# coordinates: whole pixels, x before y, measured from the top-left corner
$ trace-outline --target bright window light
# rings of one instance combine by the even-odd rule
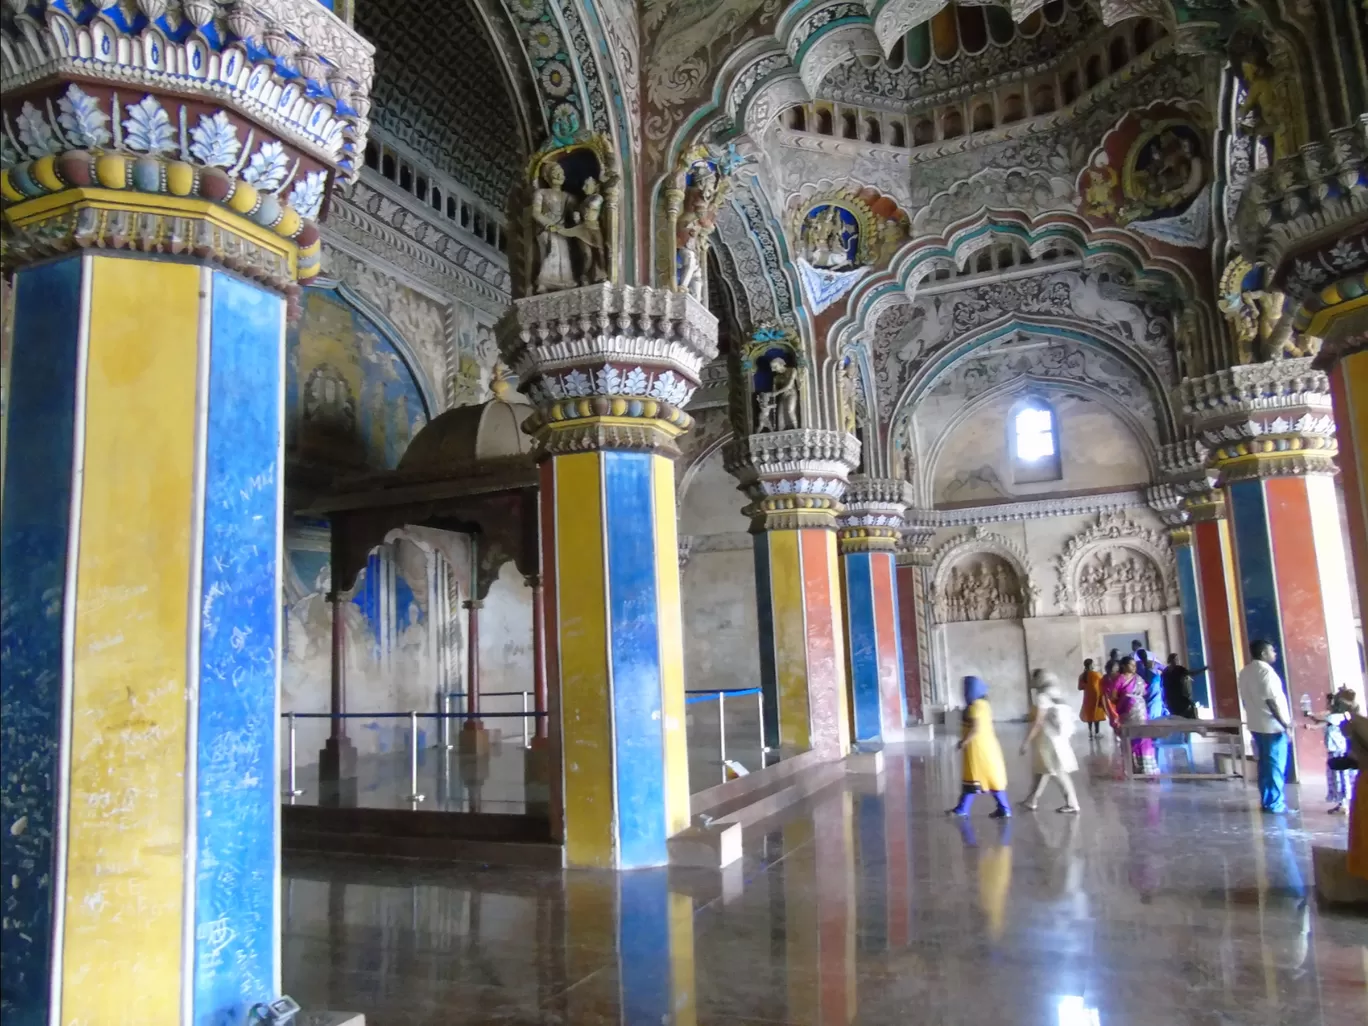
[[[1049,409],[1029,407],[1021,410],[1016,414],[1014,424],[1017,459],[1028,462],[1033,462],[1056,455],[1053,425],[1053,415]]]
[[[1097,1009],[1086,1006],[1082,996],[1070,995],[1059,999],[1057,1010],[1058,1026],[1100,1026],[1100,1017]]]

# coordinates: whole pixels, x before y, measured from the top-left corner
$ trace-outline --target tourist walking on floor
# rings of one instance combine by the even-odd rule
[[[1120,734],[1120,724],[1133,724],[1147,722],[1145,694],[1145,683],[1137,673],[1135,660],[1129,656],[1120,661],[1119,671],[1110,683],[1106,695],[1114,711],[1113,728]],[[1132,738],[1130,744],[1133,773],[1154,777],[1158,772],[1154,741],[1150,738]]]
[[[1113,732],[1114,736],[1119,736],[1119,722],[1111,695],[1118,677],[1120,662],[1119,658],[1108,659],[1105,665],[1101,685],[1102,709]]]
[[[1083,672],[1078,679],[1078,690],[1084,693],[1080,720],[1087,724],[1090,737],[1100,737],[1100,725],[1106,718],[1102,688],[1103,684],[1103,675],[1095,670],[1093,659],[1085,659]]]
[[[948,813],[960,816],[969,816],[976,795],[985,791],[992,794],[997,805],[992,818],[1005,818],[1011,815],[1007,793],[1008,783],[1003,753],[994,729],[991,709],[987,699],[988,687],[980,677],[966,676],[963,682],[966,707],[963,714],[961,739],[956,747],[962,752],[962,795],[957,805]]]
[[[1287,733],[1291,727],[1291,717],[1283,683],[1271,664],[1278,656],[1273,644],[1256,639],[1250,646],[1251,660],[1240,672],[1237,683],[1248,726],[1253,736],[1258,759],[1258,774],[1262,810],[1272,814],[1286,813],[1285,788],[1290,745]]]
[[[1052,673],[1037,668],[1032,675],[1033,720],[1027,736],[1021,747],[1021,753],[1031,752],[1035,777],[1033,789],[1022,805],[1029,810],[1035,811],[1049,781],[1053,778],[1063,794],[1066,803],[1055,811],[1062,813],[1077,813],[1079,809],[1071,774],[1078,770],[1078,762],[1069,742],[1075,723],[1073,709],[1064,703],[1058,687],[1058,678]]]
[[[1145,697],[1147,717],[1151,720],[1163,718],[1166,714],[1161,681],[1161,668],[1146,649],[1137,649],[1134,659],[1137,672],[1145,684]]]

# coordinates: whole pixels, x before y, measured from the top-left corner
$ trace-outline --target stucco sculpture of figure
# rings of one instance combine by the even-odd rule
[[[592,176],[585,180],[582,188],[584,195],[577,210],[571,212],[572,227],[564,232],[566,236],[575,240],[581,259],[581,273],[578,284],[584,285],[597,283],[607,280],[609,274],[606,246],[601,224],[601,217],[604,200],[598,181]]]
[[[702,300],[702,279],[698,248],[700,229],[698,221],[690,221],[681,234],[681,240],[678,250],[678,287],[680,291],[689,293],[696,299]]]
[[[855,364],[853,360],[845,365],[842,375],[841,392],[843,423],[844,431],[849,434],[854,434],[858,426],[858,419],[856,405],[856,394],[857,388]]]
[[[534,277],[536,294],[574,288],[577,284],[571,263],[570,237],[567,233],[567,217],[572,205],[571,197],[564,191],[565,171],[553,160],[544,166],[541,176],[543,185],[534,191],[531,206],[531,215],[536,227],[537,265]]]
[[[784,358],[775,356],[770,362],[772,378],[771,387],[767,393],[761,393],[759,414],[757,420],[757,432],[793,430],[799,428],[798,407],[798,371],[794,368],[790,368]]]

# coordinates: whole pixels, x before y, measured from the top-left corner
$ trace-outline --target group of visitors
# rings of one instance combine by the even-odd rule
[[[1090,738],[1098,738],[1104,720],[1119,735],[1122,723],[1139,723],[1168,716],[1197,719],[1197,711],[1192,688],[1192,671],[1180,664],[1178,654],[1170,654],[1167,664],[1157,662],[1139,642],[1134,641],[1131,655],[1121,656],[1118,650],[1113,649],[1105,665],[1105,672],[1098,673],[1093,659],[1084,660],[1084,670],[1078,680],[1078,688],[1084,695],[1080,719],[1088,725]],[[1134,738],[1130,744],[1133,767],[1136,774],[1149,775],[1157,773],[1155,742],[1149,738]]]

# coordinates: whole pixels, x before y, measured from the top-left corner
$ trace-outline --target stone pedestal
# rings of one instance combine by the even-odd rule
[[[664,865],[668,859],[667,839],[689,825],[689,795],[684,710],[683,647],[673,463],[674,441],[693,421],[682,409],[697,386],[700,367],[716,354],[716,319],[691,296],[671,291],[604,284],[518,299],[498,327],[501,350],[539,412],[528,422],[541,462],[542,558],[550,714],[561,723],[552,764],[564,766],[561,802],[567,865],[620,869]]]

